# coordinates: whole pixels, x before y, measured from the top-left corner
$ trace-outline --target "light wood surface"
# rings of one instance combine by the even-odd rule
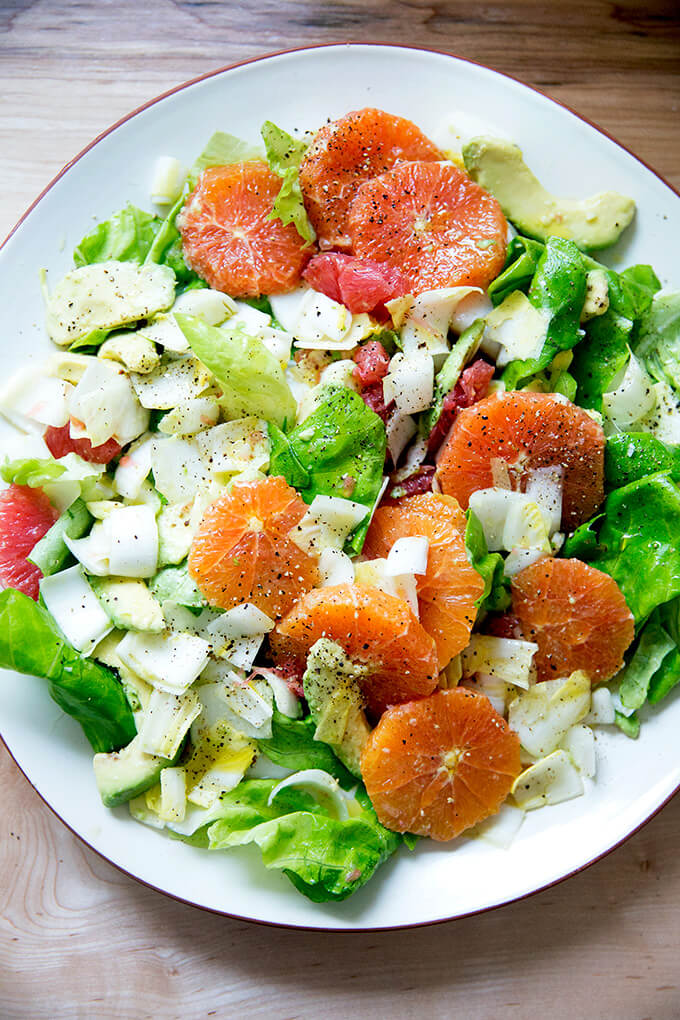
[[[276,930],[205,914],[145,889],[88,851],[44,806],[2,748],[0,754],[3,823],[0,844],[0,1018],[182,1018],[216,1016],[335,1018],[367,1014],[379,1017],[548,1018],[670,1019],[680,1017],[680,797],[629,842],[583,874],[533,898],[478,917],[423,930],[364,936],[324,935]],[[278,0],[239,3],[193,0],[0,0],[0,238],[47,182],[91,138],[134,107],[175,84],[213,68],[268,51],[326,41],[374,39],[436,47],[474,59],[526,80],[600,124],[675,184],[680,186],[680,20],[674,0],[638,4],[593,2],[547,3],[536,0],[473,7],[456,3]]]

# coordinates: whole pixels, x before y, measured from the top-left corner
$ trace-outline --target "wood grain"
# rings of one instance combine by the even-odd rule
[[[209,915],[166,899],[130,880],[85,848],[48,810],[0,748],[0,787],[3,791],[3,837],[0,843],[0,1017],[4,1020],[187,1018],[213,1016],[343,1018],[358,1012],[384,1017],[544,1018],[615,1017],[619,1020],[672,1020],[680,1015],[678,955],[680,951],[680,799],[676,799],[633,839],[588,871],[527,901],[474,918],[419,931],[363,936],[322,935],[270,929]],[[594,120],[680,186],[680,21],[676,3],[537,2],[486,3],[476,7],[450,2],[362,2],[163,0],[0,0],[0,238],[52,176],[96,134],[153,95],[207,70],[272,50],[327,41],[374,39],[434,47],[474,59],[521,78]]]

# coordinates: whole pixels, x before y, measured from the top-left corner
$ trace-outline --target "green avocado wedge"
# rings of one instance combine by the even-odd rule
[[[496,198],[507,218],[523,233],[545,242],[551,235],[573,240],[584,252],[608,247],[616,242],[625,228],[632,222],[635,212],[635,204],[633,200],[616,192],[606,191],[581,199],[558,198],[547,191],[525,163],[521,149],[516,145],[506,140],[483,136],[472,139],[463,149],[463,158],[466,170],[472,179]]]

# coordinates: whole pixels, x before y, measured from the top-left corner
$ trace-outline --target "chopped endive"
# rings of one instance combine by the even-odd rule
[[[567,677],[542,682],[522,693],[510,704],[508,718],[510,727],[518,733],[522,746],[534,756],[541,757],[551,752],[559,745],[570,728],[584,719],[589,712],[591,700],[591,685],[588,676],[580,670]]]
[[[400,330],[401,341],[406,354],[419,349],[426,349],[430,355],[447,354],[449,349],[448,333],[452,318],[459,304],[472,294],[480,295],[483,293],[479,287],[458,286],[458,287],[436,289],[422,292],[415,297],[410,298],[410,305],[405,314]]]
[[[212,384],[214,380],[210,372],[194,357],[188,355],[183,357],[165,358],[157,368],[145,374],[134,372],[130,375],[132,385],[142,406],[148,409],[168,410],[179,404],[201,396]]]
[[[503,528],[502,543],[503,548],[509,550],[518,549],[534,549],[549,555],[552,551],[544,518],[537,503],[529,500],[525,502],[514,501],[510,503]]]
[[[158,532],[154,508],[142,504],[117,508],[107,515],[101,525],[109,545],[109,573],[122,576],[141,578],[150,578],[156,573],[158,557]]]
[[[191,436],[211,428],[216,425],[219,419],[220,411],[217,399],[213,395],[193,398],[180,402],[161,419],[157,429],[165,435]]]
[[[369,512],[367,507],[351,500],[333,496],[317,495],[300,521],[290,532],[289,537],[300,549],[311,555],[318,555],[327,548],[341,550],[352,531],[362,522]]]
[[[429,545],[429,540],[423,536],[406,536],[396,540],[390,549],[387,558],[386,571],[388,575],[395,576],[406,574],[425,575],[427,568]]]
[[[104,342],[98,352],[98,357],[120,363],[127,371],[143,374],[152,372],[158,366],[160,359],[155,346],[151,340],[136,332],[111,337]]]
[[[167,767],[162,770],[160,776],[160,801],[158,815],[164,821],[184,821],[186,809],[186,773],[183,767]]]
[[[341,584],[350,584],[354,582],[355,576],[354,564],[349,556],[341,550],[327,547],[320,553],[318,565],[321,586],[331,586]]]
[[[584,791],[583,781],[567,752],[563,750],[558,750],[536,762],[518,776],[511,791],[517,805],[524,810],[531,810],[547,805],[554,805],[581,795]]]
[[[539,356],[545,343],[551,313],[546,309],[537,309],[521,291],[514,291],[503,302],[487,315],[484,336],[484,343],[491,341],[500,345],[500,351],[495,361],[500,368],[514,360],[534,358]]]
[[[101,639],[113,629],[113,625],[88,582],[80,565],[72,567],[41,579],[40,584],[40,593],[46,607],[71,645],[84,655],[89,655]]]
[[[212,475],[225,475],[238,474],[250,468],[266,470],[269,466],[270,448],[266,421],[253,415],[223,423],[197,435],[196,441],[203,460]]]
[[[592,730],[589,726],[578,724],[569,729],[562,741],[562,748],[568,752],[574,764],[582,775],[591,778],[595,777],[596,769],[595,738]]]
[[[187,558],[195,530],[191,526],[191,515],[192,503],[181,504],[176,503],[163,506],[157,518],[157,523],[159,542],[158,562],[159,568],[168,565],[176,565],[181,563]]]
[[[515,695],[514,686],[488,673],[478,673],[472,678],[466,678],[461,685],[488,698],[494,708],[500,715],[505,716],[508,702]]]
[[[623,376],[615,390],[604,393],[602,397],[603,413],[617,430],[624,431],[653,411],[656,401],[656,392],[652,380],[639,360],[631,353]]]
[[[132,262],[108,261],[80,267],[67,273],[54,289],[47,302],[46,319],[47,330],[54,342],[62,346],[69,344],[94,330],[107,330],[146,318],[170,307],[175,296],[175,274],[169,267],[154,264],[142,265]]]
[[[197,694],[193,689],[179,695],[156,689],[152,693],[144,715],[140,735],[143,748],[147,753],[170,759],[174,759],[193,721],[201,714],[201,704]]]
[[[314,290],[308,290],[300,304],[297,315],[291,330],[295,338],[295,347],[318,347],[330,350],[339,348],[352,323],[352,315],[345,306]],[[355,346],[357,341],[350,341],[350,347]]]
[[[209,725],[202,725],[203,715],[193,723],[191,734],[192,746],[191,754],[184,764],[187,777],[187,799],[191,804],[205,808],[212,806],[220,795],[234,789],[241,780],[253,761],[256,751],[256,744],[231,726],[225,719],[221,718]]]
[[[434,363],[431,355],[427,351],[417,350],[407,355],[398,351],[391,359],[388,373],[383,380],[383,390],[385,403],[395,402],[397,408],[400,412],[410,414],[425,410],[431,405],[434,389]]]
[[[496,486],[485,489],[479,489],[471,494],[469,502],[470,507],[482,526],[488,550],[492,552],[514,547],[520,543],[514,541],[518,528],[523,524],[522,509],[528,505],[534,507],[538,504],[527,494]],[[532,526],[541,534],[540,522],[533,511],[529,511]],[[505,534],[506,522],[513,510],[514,522]],[[548,522],[542,519],[544,524],[543,531],[547,530]],[[513,542],[509,546],[504,543],[506,539]]]
[[[598,725],[613,725],[615,722],[615,709],[612,694],[608,687],[600,686],[592,690],[590,711],[583,721],[587,726]]]
[[[117,654],[125,665],[159,690],[179,695],[188,688],[203,670],[208,661],[210,647],[208,642],[194,635],[183,633],[175,633],[160,635],[129,632],[118,647]]]
[[[419,606],[417,592],[417,582],[414,574],[410,573],[395,575],[389,573],[387,567],[387,558],[378,558],[354,564],[356,583],[377,588],[386,593],[406,602],[416,617],[419,617]]]
[[[82,425],[84,433],[94,447],[100,445],[113,437],[122,445],[129,443],[148,429],[149,412],[141,406],[132,388],[129,378],[119,365],[104,359],[92,358],[70,396],[70,412],[72,423],[74,419]]]
[[[152,434],[145,434],[133,443],[120,459],[114,475],[115,486],[121,496],[125,498],[134,499],[138,497],[144,481],[147,477],[151,469],[151,457],[154,440]]]
[[[236,302],[226,294],[207,288],[187,290],[177,298],[172,308],[173,313],[178,312],[200,318],[209,325],[217,326],[237,313],[238,309]]]
[[[344,793],[337,780],[328,773],[320,769],[305,769],[285,778],[272,789],[268,799],[270,805],[282,790],[292,787],[296,787],[311,795],[328,813],[332,817],[342,821],[346,820],[349,816],[348,803],[348,795]]]
[[[208,481],[208,472],[204,464],[196,441],[175,436],[158,436],[153,441],[151,457],[151,466],[157,490],[171,503],[187,503],[194,499],[200,486]]]
[[[27,365],[12,375],[0,392],[0,412],[13,424],[24,431],[28,431],[42,425],[61,427],[69,421],[69,402],[72,385],[66,381],[43,374],[32,365]]]
[[[203,713],[201,724],[209,728],[224,720],[238,732],[250,738],[271,738],[271,722],[273,714],[273,698],[271,689],[264,679],[254,679],[249,682],[233,668],[224,670],[227,679],[201,684],[200,695],[203,706]]]
[[[189,170],[175,157],[167,156],[162,156],[156,161],[150,191],[151,200],[155,203],[161,205],[171,205],[180,197]]]
[[[465,835],[471,838],[480,838],[494,846],[504,849],[508,848],[514,840],[525,818],[525,811],[506,803],[501,805],[498,813],[473,827]]]
[[[461,654],[464,675],[469,676],[478,673],[487,674],[509,684],[528,690],[532,679],[533,658],[538,649],[538,645],[532,642],[517,639],[497,637],[489,635],[473,634],[468,645]]]

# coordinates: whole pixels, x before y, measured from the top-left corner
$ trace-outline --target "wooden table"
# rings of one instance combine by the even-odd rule
[[[677,1018],[680,1014],[680,797],[620,849],[584,873],[529,900],[478,917],[423,930],[364,936],[321,935],[270,929],[205,914],[142,888],[89,851],[50,813],[1,749],[0,766],[4,824],[0,852],[0,1015],[4,1018],[155,1018],[221,1016],[340,1018],[368,1013],[378,1017],[551,1018]],[[456,3],[282,0],[256,4],[191,0],[0,0],[0,238],[44,185],[91,138],[129,110],[167,88],[207,70],[267,51],[325,41],[374,39],[436,47],[469,57],[526,80],[599,123],[674,183],[680,186],[680,21],[674,0],[650,0],[645,4],[591,2],[547,3],[538,0],[471,7]]]

